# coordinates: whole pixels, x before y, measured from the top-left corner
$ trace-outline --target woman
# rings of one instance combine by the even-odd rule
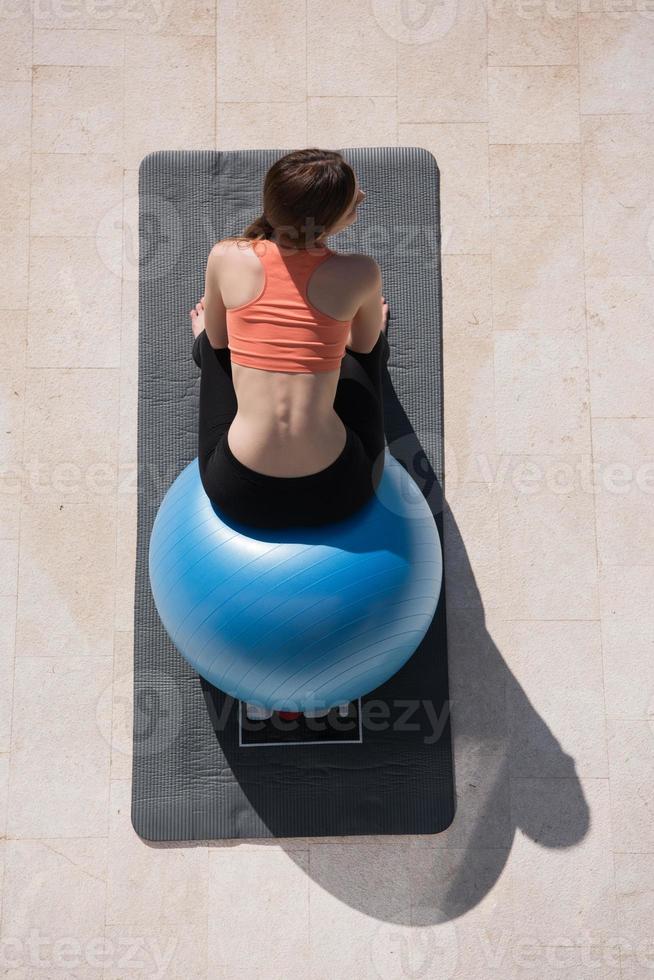
[[[352,224],[364,195],[352,169],[338,152],[304,148],[277,159],[266,175],[263,190],[264,213],[239,235],[217,242],[207,261],[204,296],[190,313],[194,335],[193,358],[201,368],[198,455],[202,485],[212,501],[233,520],[263,528],[327,524],[351,516],[373,496],[384,469],[382,377],[390,353],[385,333],[387,306],[381,293],[381,274],[377,262],[368,255],[336,253],[326,245],[326,239]]]

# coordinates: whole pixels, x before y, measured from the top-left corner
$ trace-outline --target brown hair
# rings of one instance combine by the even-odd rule
[[[263,213],[246,227],[241,236],[231,236],[231,240],[271,239],[275,231],[282,231],[285,237],[297,242],[299,246],[307,246],[332,226],[342,216],[353,199],[356,183],[354,172],[339,152],[313,148],[292,151],[278,159],[267,171],[263,186]]]

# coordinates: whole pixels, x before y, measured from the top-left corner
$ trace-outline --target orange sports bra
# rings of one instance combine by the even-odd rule
[[[352,321],[337,320],[316,309],[307,298],[307,283],[315,268],[334,252],[325,245],[315,245],[310,250],[285,248],[283,256],[276,242],[262,238],[253,242],[264,269],[264,286],[256,298],[242,305],[226,309],[228,344],[232,362],[262,370],[301,373],[316,373],[339,369]]]

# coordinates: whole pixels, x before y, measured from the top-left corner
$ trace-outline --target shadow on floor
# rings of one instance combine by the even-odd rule
[[[438,716],[445,708],[446,722],[440,734],[441,763],[428,771],[427,779],[440,771],[444,785],[427,789],[443,801],[441,833],[351,836],[298,838],[277,837],[277,825],[286,827],[295,796],[312,794],[311,778],[303,765],[294,774],[292,764],[277,772],[272,764],[267,782],[261,777],[260,758],[253,771],[253,757],[220,732],[215,733],[240,789],[274,836],[261,841],[280,846],[307,871],[312,880],[343,903],[381,921],[417,926],[446,922],[463,915],[485,897],[500,878],[517,830],[546,848],[568,848],[582,839],[590,826],[589,809],[575,771],[575,764],[527,699],[486,628],[484,609],[460,533],[442,498],[442,492],[419,441],[395,394],[388,376],[386,431],[389,450],[402,462],[413,460],[420,484],[445,535],[443,625],[447,611],[449,659],[450,688],[449,703],[436,703]],[[448,769],[450,718],[455,742],[456,813],[448,812]],[[407,683],[394,690],[394,696],[412,691],[414,670],[424,671],[426,664],[414,656],[405,669]],[[186,846],[239,847],[239,839],[173,844],[147,843],[154,847]],[[519,766],[527,750],[529,759],[547,759],[548,772],[529,773]],[[529,731],[528,747],[513,739],[507,703],[520,721],[520,732]],[[382,741],[378,780],[381,787],[387,778]],[[319,769],[327,757],[317,754],[311,763]],[[447,686],[447,661],[439,681]],[[559,778],[546,781],[536,777],[553,773]],[[255,750],[292,753],[293,748]],[[345,803],[337,795],[331,812]],[[510,772],[524,776],[510,784]],[[289,805],[279,808],[280,797],[285,797]],[[437,806],[427,818],[438,819]],[[316,752],[332,751],[323,745]]]

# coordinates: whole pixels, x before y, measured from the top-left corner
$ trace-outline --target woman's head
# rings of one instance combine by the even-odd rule
[[[354,172],[339,152],[312,148],[291,151],[277,160],[266,173],[263,188],[263,214],[244,230],[243,237],[247,239],[274,238],[298,247],[307,247],[348,226],[356,219],[356,208],[365,195],[360,189]]]

